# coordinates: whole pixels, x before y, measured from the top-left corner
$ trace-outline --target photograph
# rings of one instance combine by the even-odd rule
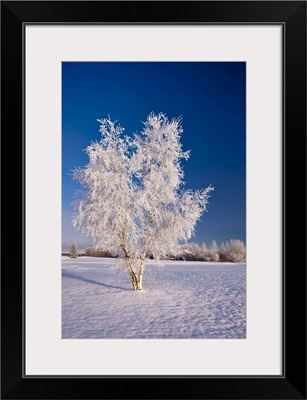
[[[62,62],[62,339],[246,339],[246,271],[247,267],[246,224],[246,62],[194,62]]]

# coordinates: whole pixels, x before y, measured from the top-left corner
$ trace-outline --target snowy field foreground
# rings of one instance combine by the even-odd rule
[[[117,260],[108,258],[81,257],[77,259],[62,256],[62,338],[116,338],[123,339],[132,338],[136,339],[215,338],[246,338],[246,264],[166,261],[163,266],[157,266],[150,261],[146,265],[142,292],[133,292],[128,272],[114,268]]]

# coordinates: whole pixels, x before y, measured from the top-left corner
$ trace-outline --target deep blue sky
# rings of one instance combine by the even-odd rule
[[[91,239],[81,235],[73,229],[71,224],[72,210],[71,204],[75,198],[75,191],[81,187],[69,176],[71,170],[77,166],[84,167],[88,161],[84,150],[91,141],[100,138],[98,119],[110,116],[112,120],[118,120],[127,134],[142,130],[142,123],[150,112],[164,112],[170,119],[181,115],[183,128],[182,140],[183,150],[191,150],[190,160],[183,161],[185,188],[198,189],[206,187],[210,184],[215,187],[206,212],[196,227],[196,235],[191,241],[210,244],[213,239],[219,244],[232,238],[245,241],[246,229],[246,115],[246,71],[244,62],[62,62],[62,215],[63,219],[62,240],[62,248],[69,248],[74,240],[80,249],[91,245]]]

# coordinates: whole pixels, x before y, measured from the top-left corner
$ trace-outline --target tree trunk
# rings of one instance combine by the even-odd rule
[[[132,265],[131,261],[132,260],[128,257],[125,258],[126,263],[130,276],[133,288],[135,291],[140,290],[141,290],[139,284],[139,280],[135,271]]]
[[[125,260],[128,271],[129,272],[133,288],[135,291],[140,290],[139,287],[139,280],[137,276],[136,272],[133,267],[132,264],[131,260],[130,255],[127,248],[126,233],[126,232],[123,226],[122,231],[122,248],[124,252],[125,256]]]
[[[137,290],[142,290],[142,284],[144,273],[144,261],[142,261],[139,272],[139,280],[138,278],[139,284],[139,289]]]
[[[134,268],[133,267],[130,257],[126,255],[125,259],[129,274],[130,274],[130,276],[133,288],[136,291],[141,291],[142,289],[142,284],[143,272],[141,275],[141,270],[140,268],[139,278]],[[144,265],[142,270],[143,271],[144,267]]]
[[[130,272],[132,271],[129,271],[130,273],[133,289],[136,291],[141,291],[142,289],[142,283],[138,278],[136,274],[132,273]]]
[[[130,276],[133,288],[136,291],[141,291],[142,289],[142,284],[144,272],[144,263],[142,263],[139,272],[139,276],[137,276],[137,274],[135,270],[132,265],[131,259],[126,257],[126,263]]]

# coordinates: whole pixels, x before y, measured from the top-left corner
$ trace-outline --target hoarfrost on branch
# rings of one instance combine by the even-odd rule
[[[85,189],[80,199],[74,203],[75,211],[73,222],[75,228],[92,237],[94,244],[107,249],[124,260],[130,276],[134,290],[142,290],[145,262],[146,256],[158,260],[177,254],[181,251],[180,244],[184,243],[193,236],[196,224],[205,210],[213,187],[209,186],[204,189],[195,191],[183,189],[184,184],[183,180],[184,174],[180,160],[189,158],[189,152],[182,150],[180,139],[182,133],[181,118],[169,120],[164,113],[157,114],[151,113],[145,122],[142,132],[131,137],[124,134],[124,128],[109,118],[99,119],[101,139],[92,143],[85,149],[90,162],[83,168],[76,168],[73,173],[73,177],[82,184]]]

